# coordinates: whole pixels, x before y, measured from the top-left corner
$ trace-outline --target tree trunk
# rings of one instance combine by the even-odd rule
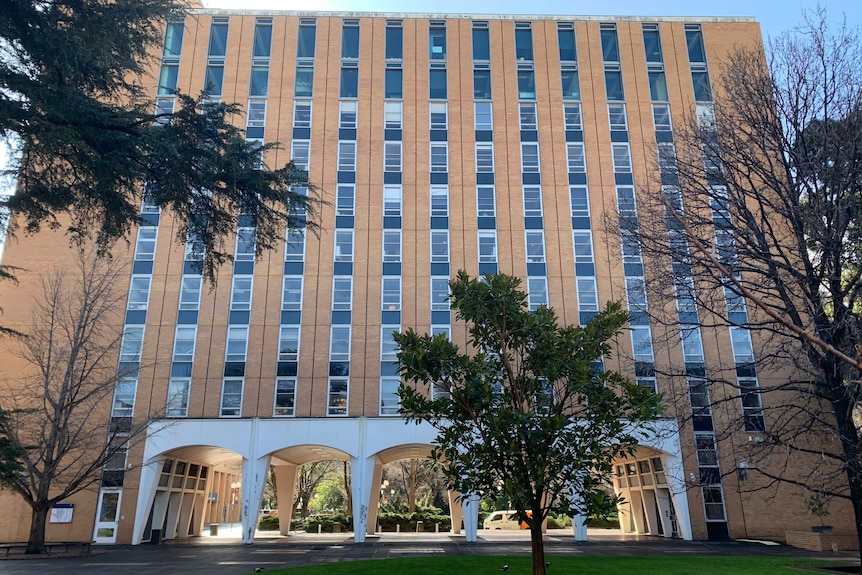
[[[32,508],[32,517],[28,542],[26,550],[26,554],[42,554],[45,550],[45,534],[48,515],[50,507],[46,506],[40,506]]]
[[[416,483],[417,463],[417,459],[410,459],[410,474],[408,494],[408,512],[413,514],[416,510]]]
[[[537,521],[532,519],[528,521],[530,526],[531,536],[532,564],[532,571],[533,575],[546,575],[544,548],[542,529],[542,521]]]
[[[344,486],[346,498],[346,510],[348,516],[352,515],[352,497],[350,480],[349,465],[348,461],[343,461],[343,474]]]
[[[845,398],[833,402],[833,409],[837,422],[837,427],[841,438],[845,462],[845,467],[849,485],[850,497],[854,512],[857,540],[859,544],[859,549],[862,550],[862,476],[860,476],[859,459],[859,440],[858,431],[852,416],[852,407],[849,407],[849,401]],[[862,574],[862,566],[860,566],[860,574]]]

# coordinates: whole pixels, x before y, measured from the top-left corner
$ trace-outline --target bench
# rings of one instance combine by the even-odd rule
[[[45,555],[61,553],[66,554],[88,554],[91,549],[92,541],[83,542],[79,541],[77,542],[47,542],[44,544],[45,550]],[[0,544],[0,553],[4,557],[26,555],[27,543],[13,543],[11,544]]]

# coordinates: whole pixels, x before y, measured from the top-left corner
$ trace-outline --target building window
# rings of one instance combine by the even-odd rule
[[[695,99],[698,102],[707,102],[712,101],[711,87],[708,74],[706,69],[695,69],[694,66],[691,72]]]
[[[139,362],[141,358],[144,332],[144,326],[132,325],[127,325],[124,330],[122,340],[120,352],[120,362]]]
[[[299,170],[309,171],[310,153],[310,142],[307,140],[293,140],[291,147],[291,160]]]
[[[397,263],[401,262],[402,258],[401,230],[394,230],[388,229],[383,231],[383,261]]]
[[[497,235],[496,230],[480,230],[478,233],[478,247],[479,263],[488,263],[497,264]]]
[[[526,250],[526,259],[528,263],[544,263],[545,261],[544,231],[529,230],[525,232]]]
[[[359,51],[360,29],[358,20],[344,20],[342,24],[342,37],[341,56],[343,60],[354,60],[359,58]]]
[[[135,260],[144,261],[152,261],[154,258],[157,238],[158,228],[154,226],[145,226],[138,229],[135,252]]]
[[[592,246],[591,231],[587,230],[578,230],[573,232],[573,240],[575,260],[576,263],[581,263],[590,264],[594,263]]]
[[[399,68],[386,68],[384,75],[384,97],[387,99],[402,99],[403,93],[403,71]]]
[[[600,24],[600,35],[602,47],[602,54],[604,62],[616,63],[620,61],[619,52],[619,48],[616,28],[615,24],[609,23]]]
[[[648,72],[648,78],[651,100],[655,102],[667,102],[669,98],[666,79],[664,71],[656,70]]]
[[[611,70],[605,69],[605,80],[607,100],[610,101],[623,101],[624,97],[623,84],[621,72],[615,69]]]
[[[348,411],[348,379],[344,378],[330,378],[329,382],[327,412],[327,416],[346,416]]]
[[[338,171],[354,172],[356,168],[356,141],[340,141],[338,144],[338,168],[337,166]]]
[[[449,230],[431,230],[431,263],[449,263]]]
[[[533,53],[532,32],[530,22],[515,22],[515,39],[516,59],[519,61],[533,61]]]
[[[544,277],[528,277],[528,303],[530,311],[535,311],[542,305],[548,306],[548,298],[547,279]]]
[[[300,20],[298,32],[297,55],[298,58],[314,58],[315,52],[316,29],[315,20]]]
[[[649,389],[653,394],[657,393],[657,382],[655,377],[639,377],[641,376],[635,378],[636,384],[642,387]],[[664,481],[659,481],[659,483],[664,483]]]
[[[254,64],[251,68],[249,94],[250,97],[267,97],[268,91],[268,87],[269,65],[268,64]]]
[[[305,243],[305,233],[301,230],[291,230],[286,233],[285,250],[285,262],[300,262],[304,261]]]
[[[696,416],[711,416],[711,403],[708,385],[705,379],[697,378],[688,378],[689,394],[690,402],[692,406],[692,413]]]
[[[301,98],[310,98],[313,96],[314,70],[313,65],[306,63],[298,63],[296,69],[294,96]]]
[[[252,295],[253,276],[249,275],[237,275],[233,277],[233,282],[231,294],[231,311],[251,310]]]
[[[492,186],[477,186],[477,215],[480,217],[495,217],[496,212],[495,205],[495,188]]]
[[[357,118],[358,102],[354,101],[339,101],[339,128],[354,129],[357,127]]]
[[[132,275],[127,305],[127,309],[132,310],[147,310],[148,304],[151,281],[151,275]]]
[[[159,77],[158,91],[158,95],[175,95],[177,90],[179,63],[178,61],[169,61],[165,60],[162,64]]]
[[[449,278],[444,276],[436,276],[431,278],[431,307],[432,311],[449,311],[450,307],[449,300]]]
[[[436,60],[446,60],[446,33],[445,22],[431,22],[429,29],[429,59],[433,61]]]
[[[715,485],[705,485],[701,486],[703,496],[705,516],[706,521],[717,521],[722,522],[726,521],[726,515],[723,500],[723,494],[721,484]]]
[[[137,383],[137,378],[121,378],[117,383],[115,389],[112,408],[111,417],[115,418],[132,417],[135,399]]]
[[[211,62],[207,64],[205,71],[204,90],[208,97],[217,98],[222,95],[222,91],[224,72],[224,66],[223,61],[219,62]]]
[[[240,362],[245,361],[246,357],[247,344],[248,340],[248,326],[229,326],[227,335],[226,358],[226,362]]]
[[[573,66],[564,66],[561,70],[561,83],[563,100],[580,100],[580,90],[578,70]]]
[[[586,168],[585,151],[583,143],[570,143],[572,142],[566,144],[567,162],[567,168],[569,173],[586,173]]]
[[[179,310],[198,310],[200,302],[202,279],[200,275],[183,275],[181,282],[181,288],[179,306]]]
[[[518,92],[520,100],[535,100],[536,98],[534,70],[530,69],[521,70],[519,69],[517,73]]]
[[[350,311],[352,308],[352,294],[353,280],[352,276],[333,276],[332,301],[332,311]]]
[[[662,63],[663,61],[659,31],[657,24],[642,24],[644,46],[647,63]]]
[[[343,325],[331,325],[330,350],[329,356],[331,361],[349,361],[350,357],[350,345],[351,327]]]
[[[401,21],[387,21],[385,35],[385,58],[388,60],[401,60],[403,56],[403,30]]]
[[[398,388],[400,384],[400,379],[396,377],[380,377],[380,415],[399,415],[400,400],[397,393]]]
[[[474,93],[474,100],[491,100],[492,96],[491,73],[489,69],[484,68],[482,69],[474,69],[473,73]]]
[[[358,98],[358,69],[354,66],[345,66],[341,68],[340,89],[340,98]]]
[[[400,217],[402,213],[402,187],[399,185],[385,185],[383,189],[383,198],[384,216],[391,216]]]
[[[581,109],[579,104],[564,104],[564,125],[566,130],[582,130],[582,122]]]
[[[698,467],[718,467],[718,457],[715,442],[715,436],[711,433],[695,433]]]
[[[384,144],[384,172],[402,172],[402,142],[385,141]]]
[[[382,290],[381,305],[383,311],[399,311],[401,308],[401,276],[382,276]]]
[[[354,216],[355,194],[355,186],[352,184],[338,184],[336,188],[336,215],[341,216]]]
[[[243,378],[223,378],[223,384],[220,414],[221,417],[240,417],[241,413],[243,393],[243,386],[244,382]]]
[[[580,312],[598,311],[599,309],[596,281],[594,277],[577,277],[576,281],[578,301],[578,308]]]
[[[486,62],[490,60],[490,46],[488,22],[473,22],[472,31],[472,55],[474,61],[479,61]]]
[[[167,23],[163,52],[163,57],[179,57],[181,54],[184,30],[184,22],[180,21],[176,21]]]
[[[190,382],[190,378],[171,378],[169,382],[167,402],[166,403],[166,417],[187,417],[189,404]]]
[[[397,356],[398,346],[395,340],[394,335],[395,332],[400,332],[400,325],[381,325],[381,348],[380,357],[381,361],[397,361]]]
[[[754,361],[753,348],[750,333],[747,329],[736,327],[729,327],[734,358],[736,364],[745,363],[750,363]]]
[[[273,415],[278,417],[295,416],[296,378],[280,377],[276,379],[274,412]]]
[[[625,104],[609,104],[608,109],[610,129],[613,130],[627,130],[626,111]]]
[[[537,173],[540,171],[539,164],[539,147],[538,143],[522,143],[521,146],[522,172],[527,173]]]
[[[558,23],[558,39],[560,62],[576,62],[577,58],[576,52],[574,26],[570,23]]]
[[[335,232],[335,248],[334,261],[339,262],[353,262],[353,249],[354,231],[351,229],[337,229]]]
[[[430,172],[448,172],[448,144],[445,142],[434,142],[430,144]]]
[[[765,432],[765,423],[762,406],[761,397],[761,392],[756,378],[740,378],[738,382],[745,426],[745,430],[749,432]]]
[[[385,129],[402,129],[403,116],[402,109],[402,102],[392,101],[386,101],[384,104],[384,125]]]
[[[654,362],[653,349],[651,341],[651,332],[649,326],[630,326],[633,355],[635,361],[644,362]]]
[[[523,102],[519,104],[519,116],[520,130],[537,130],[537,119],[536,104],[533,102]]]
[[[523,186],[524,217],[542,217],[542,200],[541,187],[537,186]]]
[[[448,215],[449,202],[448,187],[444,186],[432,186],[430,190],[431,206],[431,217],[447,217]]]
[[[311,122],[312,102],[308,100],[294,100],[293,125],[294,128],[311,128]]]
[[[589,206],[589,201],[588,190],[586,186],[570,186],[569,189],[571,216],[573,217],[590,217]]]
[[[448,127],[448,102],[429,102],[429,112],[430,130],[446,130]]]
[[[703,349],[700,330],[697,326],[683,326],[681,329],[681,334],[683,353],[685,362],[700,363],[704,362]]]
[[[298,361],[299,355],[300,333],[300,326],[281,326],[280,331],[278,361]]]
[[[493,143],[476,143],[476,171],[480,173],[490,173],[494,171],[494,158]]]
[[[618,206],[618,211],[620,216],[629,217],[636,217],[637,214],[636,207],[635,191],[633,186],[617,186],[616,191]]]
[[[284,276],[283,282],[282,311],[300,311],[302,308],[302,296],[303,276]]]
[[[236,236],[236,242],[235,261],[254,261],[255,257],[255,229],[251,227],[239,227]]]
[[[429,69],[429,98],[433,100],[445,100],[447,97],[447,73],[446,69]]]
[[[688,24],[684,26],[689,59],[690,63],[706,64],[704,43],[701,29],[699,25],[692,25]]]
[[[493,129],[493,123],[492,104],[489,102],[474,102],[474,124],[475,130],[489,131]]]
[[[620,143],[612,144],[612,151],[614,171],[618,173],[622,172],[627,173],[631,173],[631,160],[629,146],[628,144]]]
[[[647,312],[647,297],[645,283],[643,277],[625,277],[627,301],[628,299],[628,309],[632,312]]]
[[[180,325],[176,327],[173,354],[173,360],[177,362],[189,362],[193,361],[196,339],[197,326]]]

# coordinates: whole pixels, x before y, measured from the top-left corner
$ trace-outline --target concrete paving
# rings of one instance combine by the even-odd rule
[[[463,535],[424,533],[384,533],[368,537],[365,543],[355,544],[351,534],[317,534],[293,533],[287,537],[261,533],[253,545],[242,545],[238,525],[222,524],[217,537],[205,536],[160,544],[97,546],[90,556],[74,557],[0,560],[0,575],[116,575],[144,575],[169,573],[211,575],[242,575],[252,573],[256,567],[262,567],[264,572],[280,568],[331,563],[355,560],[437,555],[530,555],[529,533],[524,531],[479,531],[479,542],[467,543]],[[817,553],[786,546],[753,542],[690,542],[646,536],[621,535],[618,531],[590,529],[587,542],[576,542],[572,530],[550,530],[544,538],[547,557],[569,555],[716,555],[805,557],[858,561],[860,554],[851,552]]]

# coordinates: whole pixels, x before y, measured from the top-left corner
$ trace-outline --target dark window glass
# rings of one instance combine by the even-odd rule
[[[357,59],[359,56],[359,27],[353,26],[345,26],[342,30],[342,58],[349,59]]]
[[[217,97],[222,95],[222,90],[224,71],[224,67],[220,65],[209,65],[206,69],[205,84],[204,89],[210,97]]]
[[[561,72],[562,84],[562,94],[564,100],[580,100],[580,93],[578,72],[575,70],[569,70]]]
[[[531,69],[527,71],[518,71],[518,85],[519,99],[532,100],[536,99],[534,73]]]
[[[601,39],[602,45],[603,61],[608,62],[619,62],[619,49],[616,29],[601,30]]]
[[[268,66],[252,66],[251,75],[249,96],[263,97],[267,96],[268,82]]]
[[[489,29],[479,29],[473,28],[472,34],[473,60],[485,61],[490,60],[490,52]]]
[[[686,38],[690,63],[705,63],[705,52],[702,34],[700,30],[686,30]]]
[[[429,58],[432,60],[446,60],[446,28],[429,28]]]
[[[660,101],[664,102],[668,101],[668,97],[667,86],[664,72],[649,72],[648,76],[649,78],[650,93],[652,101]]]
[[[558,30],[558,35],[560,59],[562,61],[576,61],[575,35],[573,30]]]
[[[396,99],[402,99],[402,69],[387,69],[385,72],[385,98]]]
[[[214,57],[225,56],[228,31],[228,24],[212,24],[211,29],[208,56]]]
[[[315,26],[300,26],[299,29],[297,55],[298,58],[313,58],[315,50],[316,28]]]
[[[312,97],[313,85],[313,75],[314,71],[313,67],[297,67],[296,71],[295,92],[295,97]]]
[[[656,30],[648,30],[643,32],[644,45],[647,63],[662,63],[662,53],[659,32]]]
[[[358,68],[341,68],[340,98],[354,98],[358,97]]]
[[[403,55],[403,30],[399,27],[386,27],[385,46],[385,59],[402,59]]]
[[[605,79],[607,95],[607,101],[620,101],[624,100],[623,86],[621,72],[617,71],[605,71]]]
[[[167,25],[165,39],[163,54],[166,57],[179,57],[181,53],[184,28],[184,23],[180,22],[172,22]]]
[[[711,89],[708,75],[706,71],[697,71],[699,72],[692,71],[692,78],[695,97],[696,101],[712,101]]]
[[[489,70],[474,70],[474,100],[491,100],[491,76]]]
[[[429,75],[429,99],[447,99],[447,75],[445,69],[431,69]]]
[[[533,61],[532,29],[516,29],[515,34],[516,56],[517,60]]]
[[[272,28],[271,24],[266,24],[258,23],[255,27],[253,46],[253,57],[270,57],[271,44]]]

